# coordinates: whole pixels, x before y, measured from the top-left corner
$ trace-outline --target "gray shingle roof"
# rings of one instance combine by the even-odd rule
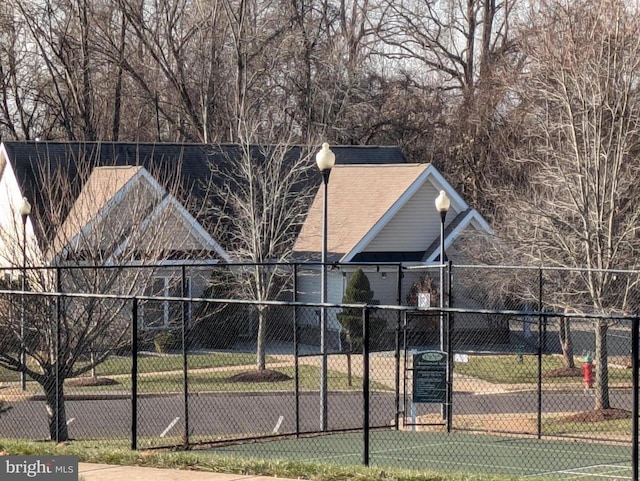
[[[204,185],[212,176],[211,164],[223,168],[243,153],[241,147],[235,144],[210,145],[206,144],[158,143],[96,142],[66,142],[31,141],[27,142],[3,142],[23,194],[29,198],[35,209],[45,204],[42,194],[43,171],[54,172],[59,169],[67,176],[79,196],[83,177],[78,174],[80,164],[84,165],[81,170],[98,166],[108,166],[141,165],[151,172],[172,172],[179,165],[183,187],[196,201],[205,197]],[[332,146],[338,164],[395,164],[408,162],[399,147],[384,146]],[[44,238],[51,239],[55,233],[56,226],[50,223],[39,227]],[[321,184],[321,176],[311,168],[307,179],[317,185]],[[302,146],[293,146],[290,151],[292,158],[307,154]],[[265,160],[259,147],[252,148],[258,160]]]

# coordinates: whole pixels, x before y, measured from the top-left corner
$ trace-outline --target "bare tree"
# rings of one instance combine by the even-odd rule
[[[259,301],[274,300],[287,285],[284,277],[291,273],[267,263],[285,262],[289,259],[297,232],[304,220],[311,198],[311,189],[308,177],[314,153],[304,149],[294,149],[292,144],[285,142],[269,145],[247,143],[239,144],[237,155],[220,164],[211,166],[214,174],[207,187],[213,200],[208,207],[213,218],[220,221],[215,235],[226,239],[225,243],[234,257],[240,261],[256,264],[250,267],[232,270],[244,298]],[[256,369],[263,372],[265,364],[266,306],[257,306],[258,321]]]
[[[528,175],[527,183],[495,189],[501,197],[502,240],[511,246],[521,261],[527,260],[536,265],[581,268],[572,273],[560,269],[556,275],[557,293],[550,303],[554,308],[605,313],[636,311],[631,294],[637,289],[639,278],[633,275],[619,276],[612,269],[633,268],[640,245],[637,234],[638,229],[640,190],[637,181],[640,167],[636,161],[640,150],[640,107],[639,76],[640,42],[635,32],[640,18],[637,11],[623,2],[586,1],[575,3],[544,1],[537,13],[528,19],[529,28],[522,46],[528,60],[526,73],[511,94],[520,104],[519,109],[526,113],[518,149],[514,159]],[[595,409],[610,408],[608,387],[607,334],[611,322],[598,319],[595,323],[596,362]]]
[[[575,368],[574,352],[573,345],[573,340],[571,332],[571,317],[560,317],[559,322],[559,335],[560,343],[563,355],[563,362],[565,367],[571,369]]]
[[[506,88],[519,68],[520,59],[513,24],[520,2],[516,0],[467,0],[457,1],[401,0],[386,0],[385,16],[379,36],[385,47],[379,54],[395,62],[396,68],[387,78],[399,73],[410,78],[435,108],[426,115],[432,118],[430,129],[436,132],[431,142],[421,142],[417,139],[408,147],[408,151],[419,153],[421,161],[428,159],[449,176],[454,184],[470,203],[477,206],[486,214],[492,210],[485,192],[487,185],[486,175],[491,172],[494,176],[503,159],[500,155],[501,117],[506,97]],[[436,108],[443,102],[446,106],[443,113]]]
[[[20,271],[21,250],[25,249],[27,289],[37,294],[3,296],[0,321],[0,366],[18,372],[23,372],[41,386],[44,392],[51,438],[60,441],[68,440],[64,396],[64,380],[88,373],[117,350],[129,345],[132,322],[130,302],[114,297],[58,297],[39,293],[64,292],[123,295],[144,294],[159,268],[143,268],[141,263],[155,265],[181,246],[177,233],[176,211],[172,206],[172,199],[179,194],[177,172],[153,172],[162,182],[163,188],[148,171],[139,166],[119,167],[96,167],[88,153],[59,164],[57,168],[47,169],[48,159],[34,160],[41,167],[34,172],[40,187],[37,198],[33,198],[34,210],[26,226],[27,238],[23,238],[19,212],[13,212],[12,221],[1,226],[2,256]],[[26,351],[26,363],[20,353]],[[77,170],[76,177],[69,174]]]
[[[23,20],[19,9],[13,6],[12,2],[6,2],[0,8],[0,28],[1,32],[0,51],[0,68],[1,88],[0,111],[0,139],[32,139],[52,130],[54,121],[45,101],[47,88],[44,66],[32,45],[25,41],[29,36],[28,24]]]

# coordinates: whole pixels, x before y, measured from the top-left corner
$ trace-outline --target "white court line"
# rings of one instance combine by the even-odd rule
[[[285,417],[281,415],[278,420],[273,430],[273,433],[278,433],[283,421],[284,418]]]
[[[168,432],[174,427],[180,418],[178,417],[176,417],[161,434],[160,437],[165,437]]]
[[[588,477],[600,477],[610,479],[612,475],[617,479],[632,479],[631,476],[622,476],[615,473],[623,472],[627,472],[632,468],[628,466],[612,465],[604,464],[597,465],[594,465],[562,470],[550,471],[528,475],[525,477],[544,477],[552,475],[563,475],[565,474],[573,476]],[[604,473],[591,472],[591,470],[604,469],[614,470]]]

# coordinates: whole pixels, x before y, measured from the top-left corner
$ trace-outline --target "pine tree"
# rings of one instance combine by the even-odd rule
[[[360,351],[362,347],[362,310],[358,308],[345,308],[337,316],[338,319],[345,331],[349,350]],[[370,304],[374,303],[373,298],[374,293],[371,289],[369,280],[361,268],[358,268],[351,277],[348,284],[343,297],[342,302],[346,304],[361,303]]]

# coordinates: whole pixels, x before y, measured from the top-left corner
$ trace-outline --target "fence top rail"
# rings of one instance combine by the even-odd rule
[[[381,266],[401,268],[405,267],[402,263],[394,262],[362,262],[350,263],[330,262],[324,264],[319,261],[287,262],[219,262],[216,260],[163,260],[156,263],[133,262],[126,264],[100,265],[84,265],[80,264],[60,265],[39,265],[19,266],[14,265],[6,266],[0,266],[0,271],[20,271],[25,270],[44,271],[67,270],[104,270],[141,268],[142,269],[162,268],[171,267],[177,268],[184,267],[213,267],[222,268],[245,267],[313,267],[325,265],[329,268],[336,267]]]
[[[486,309],[476,308],[452,308],[426,307],[395,305],[387,305],[356,303],[339,303],[297,302],[289,301],[212,298],[158,296],[103,294],[47,292],[41,292],[0,289],[0,295],[18,295],[69,298],[105,299],[135,301],[188,302],[242,305],[302,307],[338,309],[351,308],[366,310],[405,312],[430,312],[435,314],[444,313],[472,314],[531,317],[550,318],[554,317],[569,318],[612,320],[633,320],[640,319],[640,313],[631,314],[609,313],[559,312],[547,311],[525,310]]]
[[[602,273],[625,274],[635,274],[640,275],[640,270],[624,269],[600,269],[584,267],[563,267],[541,266],[495,265],[452,264],[453,269],[470,269],[505,270],[542,271],[567,272],[587,272]],[[434,266],[423,266],[429,268]]]
[[[21,271],[25,270],[36,271],[75,270],[104,270],[141,268],[146,269],[158,268],[203,267],[229,268],[238,267],[312,267],[323,266],[322,262],[316,261],[288,262],[220,262],[213,260],[205,261],[201,260],[166,260],[155,263],[134,262],[129,264],[107,265],[60,265],[54,266],[48,265],[14,266],[0,266],[0,271]],[[384,266],[391,266],[406,270],[435,269],[440,269],[449,265],[455,269],[511,270],[534,271],[588,272],[626,274],[635,274],[640,275],[640,270],[632,269],[602,269],[583,267],[539,266],[511,265],[467,264],[455,264],[451,262],[443,264],[436,263],[407,265],[396,262],[366,262],[348,263],[332,262],[324,264],[329,268],[333,267]]]

